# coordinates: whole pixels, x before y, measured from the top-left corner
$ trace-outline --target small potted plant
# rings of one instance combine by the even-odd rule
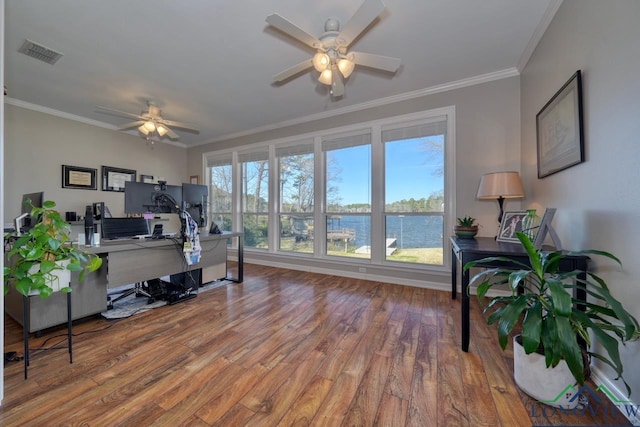
[[[517,385],[526,393],[544,403],[565,408],[575,407],[579,400],[574,394],[579,388],[569,389],[575,384],[583,385],[590,371],[589,360],[593,356],[615,369],[618,379],[622,379],[623,368],[618,345],[640,338],[639,322],[611,294],[604,280],[590,271],[586,273],[587,280],[580,278],[585,272],[577,270],[566,273],[558,273],[559,262],[569,253],[543,251],[535,248],[529,237],[520,231],[517,235],[527,254],[530,262],[522,263],[508,257],[492,257],[470,262],[464,266],[465,271],[471,268],[501,262],[510,264],[514,268],[493,268],[482,271],[473,277],[469,284],[479,282],[477,293],[480,302],[493,286],[506,285],[512,295],[492,297],[484,308],[485,312],[492,311],[487,320],[489,324],[498,323],[498,338],[500,346],[505,349],[512,331],[518,326],[521,333],[513,338],[514,352],[514,378]],[[603,256],[621,265],[620,260],[609,252],[594,250],[585,250],[571,254],[579,254]],[[589,301],[578,303],[572,296],[575,289],[585,289],[590,297]],[[595,339],[601,344],[596,348],[591,345]],[[631,388],[623,381],[629,395]]]
[[[475,222],[475,218],[468,216],[461,218],[457,218],[457,224],[454,228],[454,232],[458,238],[474,238],[478,232],[478,226]]]
[[[71,229],[70,224],[66,222],[55,208],[56,204],[52,201],[45,201],[42,207],[33,207],[31,201],[27,201],[31,206],[31,217],[38,222],[31,228],[15,238],[10,250],[6,253],[7,261],[4,270],[5,295],[9,290],[9,286],[13,285],[19,293],[26,296],[38,294],[45,299],[55,291],[70,292],[69,282],[71,272],[76,271],[80,272],[78,280],[82,281],[87,271],[94,271],[101,267],[102,259],[81,250],[72,244],[70,237]]]

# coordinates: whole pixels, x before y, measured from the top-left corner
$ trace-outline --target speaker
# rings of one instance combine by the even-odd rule
[[[85,232],[85,246],[93,246],[94,232],[93,209],[91,205],[87,205],[85,212],[84,224]]]

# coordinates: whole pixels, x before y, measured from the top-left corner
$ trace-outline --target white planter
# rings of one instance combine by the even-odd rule
[[[71,271],[67,269],[67,265],[69,264],[69,260],[64,260],[57,263],[63,269],[57,270],[57,269],[50,272],[52,279],[46,282],[47,286],[51,288],[55,292],[59,291],[63,288],[70,286],[71,276]],[[36,273],[39,269],[41,265],[37,264],[32,266],[29,270],[30,273]],[[39,291],[31,291],[29,295],[39,295]]]
[[[513,340],[514,352],[514,375],[515,381],[519,388],[534,399],[551,406],[572,409],[578,405],[579,397],[573,398],[579,387],[564,359],[554,368],[547,368],[544,355],[536,353],[526,354],[523,346],[517,342],[515,336]]]

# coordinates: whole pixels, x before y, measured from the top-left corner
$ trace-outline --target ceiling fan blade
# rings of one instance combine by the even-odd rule
[[[167,130],[166,137],[167,135],[170,139],[175,140],[179,139],[179,134],[178,136],[175,132],[168,128],[166,128]]]
[[[169,120],[162,119],[157,121],[160,123],[168,126],[180,129],[186,131],[195,133],[199,133],[200,131],[192,125],[187,123],[185,123]]]
[[[129,123],[128,123],[122,126],[117,129],[119,131],[127,130],[129,129],[136,128],[144,124],[146,122],[143,120],[139,120]]]
[[[121,111],[108,108],[99,106],[96,107],[96,108],[105,112],[114,114],[126,117],[133,118],[141,120],[145,118],[140,115],[135,114]]]
[[[335,65],[332,70],[332,83],[331,96],[334,98],[342,97],[344,94],[344,82],[340,73]]]
[[[365,0],[364,2],[349,21],[343,28],[338,37],[346,46],[350,45],[360,34],[366,28],[384,11],[385,7],[381,0]]]
[[[353,55],[354,61],[357,65],[359,65],[382,70],[394,73],[400,67],[401,63],[400,59],[384,56],[373,54],[358,52],[352,52],[349,54]]]
[[[277,74],[273,78],[274,82],[281,82],[290,78],[312,67],[313,67],[312,59],[308,59],[287,69]]]
[[[266,19],[267,23],[292,37],[313,48],[319,48],[322,44],[320,40],[286,19],[276,13],[269,15]]]

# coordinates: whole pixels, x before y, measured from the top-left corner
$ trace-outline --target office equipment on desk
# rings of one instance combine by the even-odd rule
[[[103,218],[102,223],[102,240],[108,239],[113,240],[113,239],[132,238],[136,236],[146,235],[150,235],[148,221],[142,217],[134,217],[130,218]]]
[[[452,235],[450,239],[452,248],[452,265],[451,269],[452,283],[452,299],[456,299],[457,291],[457,269],[459,261],[462,269],[469,262],[491,257],[505,257],[529,265],[529,257],[520,243],[500,242],[491,237],[478,237],[471,239],[462,239]],[[462,351],[468,352],[470,337],[470,297],[468,291],[470,276],[469,270],[462,270],[461,283]],[[558,273],[568,272],[579,270],[583,272],[576,277],[580,280],[585,280],[589,257],[585,255],[568,255],[559,261]],[[483,263],[483,267],[497,267],[508,268],[509,264],[503,261],[497,261],[493,263]],[[577,289],[574,298],[579,301],[586,301],[586,289]],[[514,270],[519,270],[520,266],[513,264]]]
[[[125,182],[125,213],[130,214],[161,213],[177,213],[182,202],[182,186],[166,185],[165,182],[157,184],[134,182]],[[166,202],[171,199],[171,203]],[[171,205],[175,202],[175,206]]]
[[[31,207],[28,203],[30,200],[33,207],[42,207],[44,199],[44,192],[36,192],[32,193],[23,194],[21,204],[21,215],[20,215],[14,219],[15,230],[17,235],[20,236],[22,231],[26,231],[31,227],[32,223],[35,224],[38,220],[30,218]]]
[[[222,232],[219,227],[213,220],[211,226],[209,230],[209,234],[222,234]]]
[[[190,214],[193,219],[195,220],[199,227],[205,227],[206,225],[208,198],[208,189],[206,185],[202,185],[186,183],[182,183],[182,209]]]
[[[85,246],[94,246],[94,233],[93,208],[91,205],[87,205],[85,209],[84,227],[85,235]],[[81,243],[79,240],[79,244]]]
[[[93,212],[94,220],[99,221],[103,219],[101,218],[111,218],[112,216],[109,209],[104,203],[105,202],[94,202],[93,205]]]

